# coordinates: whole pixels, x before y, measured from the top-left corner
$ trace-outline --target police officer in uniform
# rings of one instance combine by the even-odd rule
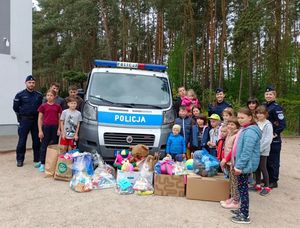
[[[266,106],[269,113],[269,121],[272,123],[273,127],[273,140],[271,144],[271,148],[269,156],[267,160],[267,167],[269,175],[270,181],[270,188],[277,188],[278,186],[277,181],[278,183],[279,177],[280,158],[281,144],[281,139],[280,135],[286,126],[285,119],[282,107],[275,101],[276,97],[276,92],[273,86],[268,86],[265,91],[265,98],[266,102],[264,103]]]
[[[40,155],[39,148],[40,150],[40,141],[38,137],[38,125],[37,121],[38,117],[38,113],[37,109],[42,103],[43,96],[40,92],[34,91],[35,85],[35,80],[32,75],[27,76],[25,81],[26,89],[21,91],[15,96],[13,105],[13,109],[16,113],[19,124],[18,130],[19,140],[17,145],[16,152],[17,167],[22,167],[25,157],[26,145],[28,133],[31,132],[32,140],[32,147],[34,155],[34,159],[35,167],[38,167],[39,163]]]
[[[231,105],[224,100],[225,96],[223,88],[218,88],[215,90],[216,96],[216,100],[213,104],[209,104],[208,111],[208,116],[211,116],[213,114],[218,114],[221,118],[222,120],[222,113],[224,109],[228,107],[232,107]]]

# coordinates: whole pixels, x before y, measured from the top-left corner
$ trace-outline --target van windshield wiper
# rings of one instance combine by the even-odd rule
[[[116,103],[115,103],[109,100],[102,98],[98,96],[93,95],[89,95],[89,97],[94,98],[101,101],[112,104],[118,104]]]
[[[98,100],[102,101],[106,103],[108,103],[112,105],[121,106],[130,108],[134,107],[134,104],[130,104],[124,103],[113,102],[109,100],[102,98],[98,96],[92,95],[91,95],[88,97],[94,98]]]
[[[135,103],[131,103],[127,104],[127,103],[124,105],[129,105],[133,107],[146,107],[158,109],[162,109],[162,107],[160,106],[148,104],[143,104]]]

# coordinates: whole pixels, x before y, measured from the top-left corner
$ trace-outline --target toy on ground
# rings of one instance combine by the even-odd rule
[[[193,170],[193,159],[188,159],[185,164],[187,170]]]
[[[123,149],[123,150],[117,153],[116,158],[114,162],[113,166],[121,170],[124,160],[126,159],[130,161],[131,157],[132,157],[130,153],[129,154],[129,150],[125,149]]]
[[[132,147],[131,148],[131,153],[132,157],[130,159],[130,164],[131,162],[134,166],[134,170],[137,171],[141,169],[146,159],[149,154],[149,149],[146,145],[140,144],[138,144]]]
[[[116,192],[117,192],[122,195],[133,194],[134,192],[133,185],[125,178],[121,178],[117,183],[116,188]]]
[[[132,164],[126,159],[124,159],[122,163],[123,163],[121,167],[121,170],[127,172],[135,171],[134,170],[134,168]]]

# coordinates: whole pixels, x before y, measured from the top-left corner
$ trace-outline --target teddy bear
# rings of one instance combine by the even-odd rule
[[[135,172],[136,171],[140,170],[145,160],[149,154],[149,150],[148,146],[141,144],[137,144],[131,148],[131,152],[132,156],[130,160],[129,160],[131,164],[136,164],[135,168]]]

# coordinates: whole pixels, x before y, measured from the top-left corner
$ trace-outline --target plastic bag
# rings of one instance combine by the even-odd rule
[[[219,166],[219,162],[216,157],[213,156],[208,153],[208,151],[204,150],[194,151],[193,164],[193,172],[197,174],[206,177],[211,177],[217,175]]]
[[[92,153],[92,157],[94,165],[94,166],[96,172],[97,168],[99,168],[104,169],[106,172],[111,174],[115,179],[116,177],[116,172],[115,168],[105,162],[101,155],[97,152],[94,153]]]
[[[94,174],[93,163],[92,157],[91,153],[83,152],[85,153],[82,153],[77,156],[76,157],[74,153],[73,156],[74,156],[73,165],[73,175],[75,175],[79,172],[84,171],[82,172],[86,172],[87,175],[91,176]]]
[[[70,182],[70,188],[75,191],[78,192],[88,192],[92,190],[92,181],[90,176],[89,176],[84,172],[79,172],[75,174]]]
[[[117,183],[116,188],[116,192],[117,192],[122,195],[133,194],[134,192],[133,185],[125,178],[121,178]]]
[[[136,194],[141,195],[150,195],[154,193],[154,188],[152,184],[153,178],[153,172],[149,171],[150,169],[148,163],[144,163],[144,164],[141,170],[141,174],[139,178],[136,181],[133,187],[133,190],[134,188]]]
[[[174,175],[185,175],[187,174],[186,167],[184,162],[175,162],[174,166],[173,164]]]
[[[93,188],[94,189],[101,189],[112,188],[116,186],[116,181],[113,175],[106,170],[104,165],[102,166],[98,166],[98,167],[94,172],[94,174],[92,178]]]

